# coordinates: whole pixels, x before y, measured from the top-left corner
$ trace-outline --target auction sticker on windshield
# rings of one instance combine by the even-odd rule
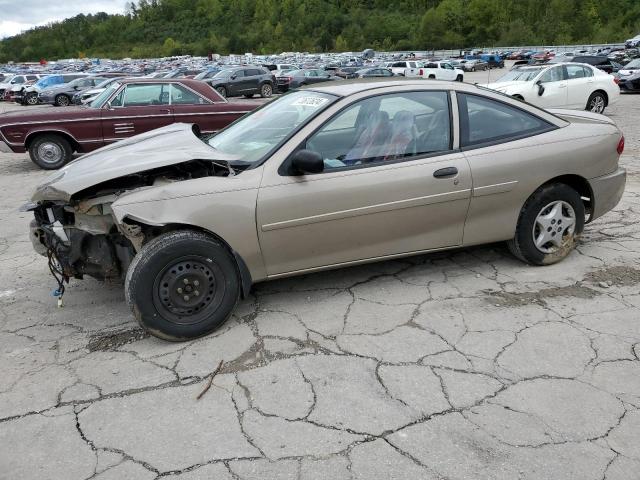
[[[293,106],[301,106],[318,107],[322,105],[328,101],[328,99],[319,97],[310,96],[308,97],[301,97],[291,104]]]

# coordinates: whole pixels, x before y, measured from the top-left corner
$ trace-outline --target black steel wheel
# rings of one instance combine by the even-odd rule
[[[206,335],[224,323],[231,314],[239,298],[241,287],[237,264],[231,252],[219,241],[205,233],[188,230],[182,230],[161,235],[144,246],[138,253],[128,269],[125,284],[126,299],[140,325],[152,335],[171,341],[182,341]]]

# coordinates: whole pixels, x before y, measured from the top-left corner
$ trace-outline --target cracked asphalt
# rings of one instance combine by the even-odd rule
[[[640,478],[640,191],[640,96],[626,95],[606,112],[624,129],[628,146],[621,160],[629,174],[625,195],[616,209],[587,227],[577,251],[559,265],[537,268],[519,263],[499,244],[367,265],[257,285],[226,325],[212,336],[176,345],[147,336],[137,328],[124,302],[122,285],[73,280],[59,310],[50,292],[55,286],[44,259],[32,252],[26,229],[31,216],[16,211],[45,176],[25,155],[0,154],[0,477],[8,479],[153,479],[157,478],[234,480],[269,479],[489,479],[636,480]],[[208,391],[197,400],[221,359],[225,363]],[[19,107],[0,104],[0,111]]]

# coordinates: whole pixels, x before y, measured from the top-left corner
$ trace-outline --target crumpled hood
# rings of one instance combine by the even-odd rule
[[[32,201],[55,200],[69,201],[74,194],[92,186],[116,178],[161,167],[187,162],[195,159],[229,161],[236,159],[234,156],[218,152],[207,145],[194,134],[192,124],[176,123],[135,136],[98,149],[75,160],[53,174],[42,184],[37,187],[32,197]]]
[[[509,82],[497,82],[486,84],[485,87],[494,90],[502,92],[514,90],[520,90],[527,87],[530,82],[518,81],[511,81]]]

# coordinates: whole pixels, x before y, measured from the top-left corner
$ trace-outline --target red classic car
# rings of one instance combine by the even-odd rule
[[[176,122],[193,123],[202,134],[211,133],[221,129],[247,112],[255,108],[256,104],[244,103],[229,103],[207,84],[198,80],[180,79],[131,78],[120,80],[112,84],[89,105],[64,109],[43,108],[26,112],[17,111],[0,114],[0,151],[29,152],[31,159],[43,169],[57,169],[70,161],[74,152],[85,153],[125,138]]]

